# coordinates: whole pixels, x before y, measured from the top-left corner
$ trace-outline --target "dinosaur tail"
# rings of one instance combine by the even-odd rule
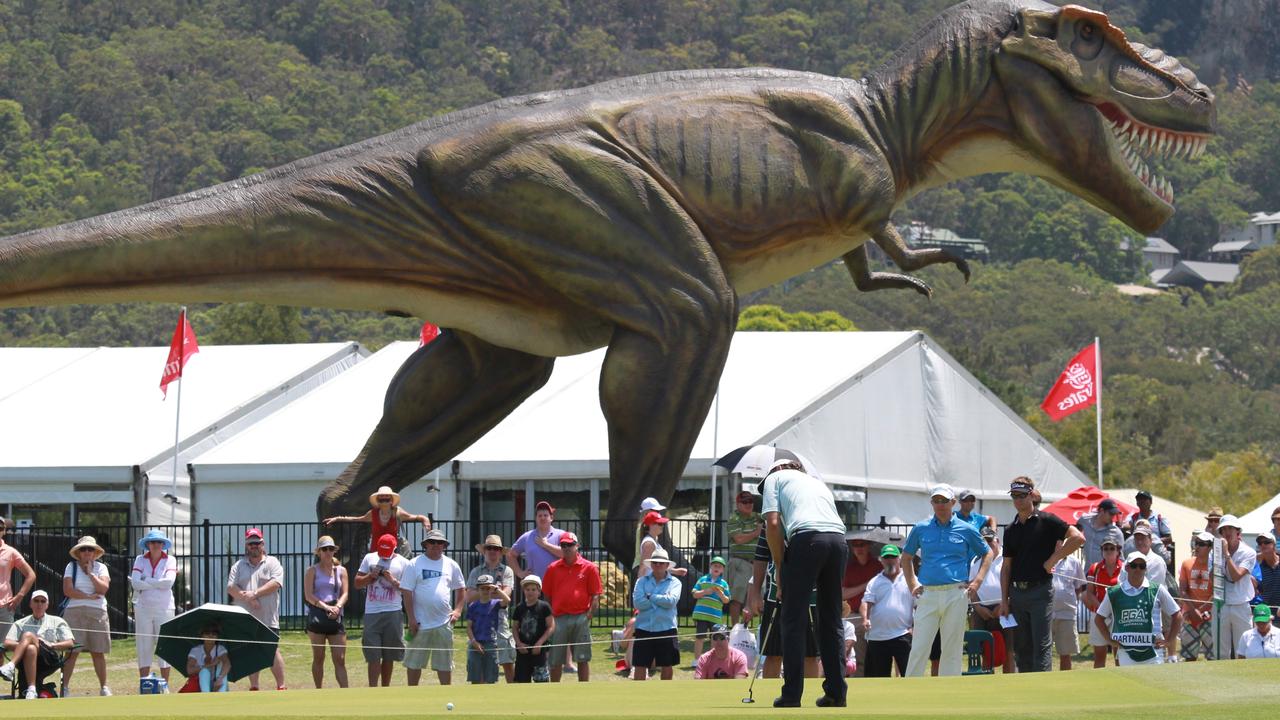
[[[326,299],[354,308],[371,305],[353,297],[327,298],[339,286],[345,289],[412,269],[415,259],[404,255],[405,242],[394,242],[387,234],[438,235],[438,229],[415,196],[410,164],[390,157],[371,162],[365,157],[358,167],[311,167],[300,173],[283,168],[192,193],[93,218],[0,239],[0,307],[136,301],[191,302],[255,301],[282,304],[327,304]]]

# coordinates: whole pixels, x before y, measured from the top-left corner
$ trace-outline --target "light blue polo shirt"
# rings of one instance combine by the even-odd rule
[[[846,533],[846,528],[836,509],[834,496],[830,489],[820,480],[800,471],[787,469],[770,474],[765,480],[762,490],[762,515],[771,512],[779,512],[786,538],[791,538],[801,532],[825,532]]]
[[[989,517],[976,511],[972,511],[969,518],[965,518],[958,512],[953,513],[954,517],[957,517],[973,525],[979,529],[986,525]]]
[[[902,551],[906,557],[920,551],[922,559],[918,573],[918,581],[924,585],[938,585],[968,582],[970,566],[974,558],[984,556],[990,549],[975,526],[953,514],[948,526],[940,524],[935,516],[915,524],[908,535]]]

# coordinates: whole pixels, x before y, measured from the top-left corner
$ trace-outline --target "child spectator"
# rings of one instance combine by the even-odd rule
[[[711,559],[709,573],[699,578],[692,591],[692,597],[697,601],[692,613],[692,618],[695,622],[694,656],[696,661],[702,654],[704,641],[714,626],[721,625],[724,620],[724,606],[732,600],[731,588],[723,576],[727,565],[723,557],[716,556]]]
[[[187,663],[187,675],[197,682],[190,683],[198,687],[200,692],[228,692],[228,675],[230,671],[230,660],[226,647],[218,642],[220,635],[220,628],[216,625],[210,625],[202,629],[200,633],[202,643],[196,645],[189,651]]]
[[[498,674],[497,651],[497,625],[500,615],[500,609],[509,606],[510,598],[494,581],[492,575],[482,575],[476,580],[479,599],[467,604],[467,629],[469,645],[467,660],[467,681],[474,684],[492,684],[497,682]]]
[[[528,573],[520,583],[524,598],[511,613],[511,623],[516,649],[514,679],[516,683],[549,682],[549,671],[547,665],[547,653],[543,648],[555,630],[555,621],[549,604],[541,599],[542,581],[538,575]]]

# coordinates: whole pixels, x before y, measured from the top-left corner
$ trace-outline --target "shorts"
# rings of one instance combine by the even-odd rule
[[[782,653],[782,641],[780,628],[775,632],[769,631],[780,614],[781,604],[774,602],[766,602],[762,611],[760,629],[761,646],[760,655],[767,657],[780,657]],[[817,639],[815,629],[814,607],[810,607],[805,650],[805,657],[818,657]]]
[[[496,643],[492,641],[487,643],[481,643],[485,650],[481,651],[477,650],[472,646],[468,648],[467,661],[467,682],[475,684],[492,684],[497,682],[498,674],[498,664],[496,658]]]
[[[83,650],[92,653],[98,653],[109,654],[111,649],[110,630],[106,610],[100,608],[80,606],[67,608],[63,618],[68,624],[72,630],[77,647],[75,651]]]
[[[436,672],[451,672],[453,668],[454,636],[452,624],[448,623],[429,629],[420,629],[410,641],[404,655],[404,664],[407,669],[420,670],[428,666]]]
[[[8,632],[14,621],[14,613],[10,610],[6,608],[0,608],[0,640],[7,636]]]
[[[660,667],[673,667],[680,664],[680,656],[676,628],[659,631],[647,631],[636,628],[635,639],[632,646],[632,667],[645,668],[653,666]]]
[[[708,639],[712,628],[717,624],[710,621],[702,620],[695,620],[695,633],[697,638],[704,639]]]
[[[568,649],[572,648],[572,659],[578,663],[590,661],[592,657],[592,647],[587,615],[584,613],[575,615],[563,615],[555,616],[555,628],[550,641],[552,646],[549,650],[549,661],[552,667],[564,665],[567,661]]]
[[[514,637],[511,633],[508,625],[505,633],[500,632],[497,637],[495,643],[495,652],[496,662],[500,665],[510,664],[515,662],[516,656]]]
[[[731,601],[741,604],[745,603],[749,587],[753,574],[753,566],[751,561],[741,558],[731,557],[725,575],[725,579],[730,588]]]
[[[515,664],[513,682],[518,683],[526,683],[533,682],[538,683],[549,682],[549,671],[547,667],[548,650],[544,650],[536,655],[532,653],[517,653]]]
[[[1089,643],[1095,650],[1099,648],[1106,648],[1109,653],[1111,649],[1106,638],[1097,627],[1095,622],[1096,614],[1089,614]]]
[[[1051,622],[1051,635],[1056,655],[1060,656],[1077,654],[1079,650],[1078,634],[1075,619],[1055,619]]]
[[[404,616],[402,611],[397,611],[366,614],[363,619],[362,652],[366,663],[399,662],[405,657],[405,647],[403,638]]]

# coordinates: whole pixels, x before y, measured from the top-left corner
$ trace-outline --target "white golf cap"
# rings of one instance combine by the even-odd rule
[[[1125,562],[1126,566],[1132,563],[1136,560],[1140,560],[1146,563],[1147,557],[1145,554],[1137,551],[1132,551],[1126,558]]]
[[[666,509],[666,506],[662,504],[654,497],[646,497],[641,504],[641,511],[642,513],[650,511],[662,511]]]
[[[930,490],[930,497],[940,496],[953,501],[956,497],[954,489],[948,484],[943,483],[933,486]]]
[[[1195,534],[1195,540],[1201,542],[1210,543],[1214,542],[1214,535],[1206,531],[1201,531]]]
[[[1273,533],[1269,531],[1265,531],[1260,533],[1259,533],[1255,539],[1255,543],[1260,540],[1267,540],[1272,543],[1276,543],[1276,539]]]
[[[1230,527],[1238,529],[1242,529],[1238,519],[1235,515],[1229,514],[1223,516],[1219,522],[1219,529]]]
[[[42,598],[48,601],[49,597],[48,594],[45,590],[37,589],[31,594],[30,599]]]

